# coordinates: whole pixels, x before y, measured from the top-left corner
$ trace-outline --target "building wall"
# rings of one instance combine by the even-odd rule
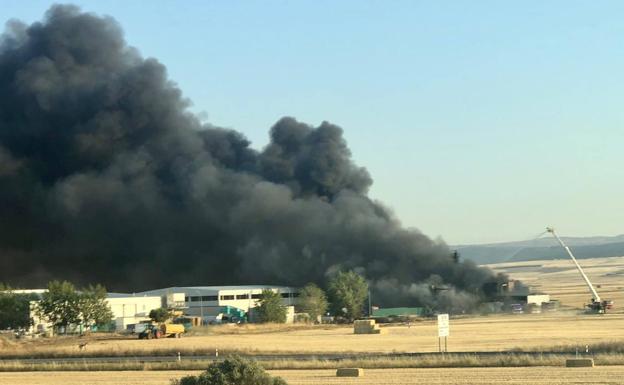
[[[173,287],[132,294],[109,293],[107,300],[113,313],[116,330],[121,331],[125,330],[127,325],[149,320],[149,312],[160,307],[173,307],[183,310],[185,314],[193,316],[204,316],[204,323],[218,315],[221,307],[228,306],[234,307],[247,312],[258,304],[262,290],[269,289],[282,293],[282,303],[286,306],[296,305],[299,289],[290,287],[259,285],[256,286],[223,286],[201,287]],[[44,322],[35,318],[34,328],[45,329],[50,327]]]
[[[127,325],[137,323],[144,320],[149,320],[149,314],[151,310],[159,308],[162,306],[162,298],[159,296],[128,296],[126,297],[119,297],[107,298],[107,301],[113,313],[114,320],[117,331],[122,331],[126,329]]]
[[[218,306],[224,306],[229,305],[243,310],[247,312],[250,309],[257,306],[261,296],[263,289],[238,289],[234,290],[231,289],[227,290],[218,290]],[[275,292],[279,291],[282,296],[282,304],[286,306],[293,306],[297,300],[294,294],[298,294],[298,290],[291,288],[271,289]]]
[[[162,307],[162,299],[158,296],[120,296],[116,295],[106,299],[113,314],[113,320],[117,331],[121,331],[125,330],[127,325],[139,322],[145,320],[149,320],[149,311]],[[36,316],[36,308],[39,301],[31,301],[31,317],[33,320],[33,325],[32,330],[42,332],[49,330],[51,326],[47,321],[43,320]]]
[[[546,294],[539,294],[534,295],[528,295],[527,298],[527,304],[535,304],[539,306],[540,305],[545,302],[549,302],[550,300],[550,296]]]
[[[220,312],[222,307],[228,306],[237,308],[247,313],[251,309],[257,305],[263,290],[268,289],[278,292],[282,295],[282,303],[286,306],[294,306],[297,302],[297,297],[300,289],[291,287],[263,285],[247,285],[245,286],[214,286],[192,287],[172,287],[148,291],[138,294],[152,296],[156,295],[165,297],[178,296],[182,295],[184,300],[183,305],[184,314],[194,316],[203,317],[204,322],[214,322],[215,318]]]

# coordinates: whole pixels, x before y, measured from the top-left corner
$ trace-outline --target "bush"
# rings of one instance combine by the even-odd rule
[[[298,304],[296,307],[298,312],[308,314],[310,319],[314,322],[318,322],[319,318],[324,315],[328,307],[328,304],[326,296],[322,289],[311,282],[301,289]]]
[[[279,377],[272,377],[259,365],[253,361],[247,360],[237,356],[234,356],[221,362],[212,363],[205,372],[197,376],[188,376],[181,379],[172,381],[171,385],[287,385],[286,381]]]
[[[285,323],[287,319],[287,309],[282,303],[280,292],[274,292],[271,290],[267,289],[262,291],[261,298],[256,309],[258,316],[258,321],[262,323],[272,322],[277,323]]]
[[[39,300],[38,296],[35,294],[17,294],[13,292],[11,288],[0,283],[0,330],[9,329],[13,329],[28,328],[32,322],[30,318],[30,301]]]

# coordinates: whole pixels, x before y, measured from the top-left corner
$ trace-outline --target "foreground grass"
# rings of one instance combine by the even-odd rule
[[[306,370],[271,370],[270,375],[282,377],[291,385],[356,385],[377,385],[381,384],[404,385],[424,384],[431,385],[530,385],[577,385],[581,384],[604,385],[622,384],[624,373],[624,366],[605,366],[590,370],[582,368],[550,367],[546,366],[529,368],[521,367],[489,368],[432,368],[400,369],[366,369],[364,377],[350,379],[336,376],[336,369]],[[187,375],[198,375],[201,371],[174,371],[74,372],[10,372],[0,373],[0,384],[21,385],[83,385],[87,384],[110,385],[168,385],[172,379],[178,379]]]
[[[543,355],[515,354],[509,353],[486,356],[480,356],[468,354],[434,354],[415,357],[395,358],[370,358],[335,360],[326,360],[322,359],[306,360],[279,359],[259,362],[262,367],[268,370],[334,369],[340,367],[358,367],[368,369],[427,368],[511,367],[564,366],[566,360],[571,355],[549,354]],[[0,372],[60,371],[126,371],[149,370],[204,370],[213,360],[184,360],[172,362],[144,362],[129,359],[118,362],[67,362],[45,363],[32,363],[17,361],[8,361],[0,362]],[[596,364],[601,366],[624,365],[624,354],[598,354],[593,356]]]
[[[537,351],[547,353],[574,352],[578,349],[579,353],[588,349],[590,353],[617,354],[624,354],[624,341],[604,341],[590,344],[560,344],[549,346],[544,346],[532,349],[512,349],[513,352]]]
[[[207,358],[215,355],[216,347],[210,346],[196,347],[181,347],[177,346],[169,347],[164,346],[150,349],[110,347],[110,349],[88,350],[83,351],[55,349],[45,350],[25,349],[21,350],[5,349],[0,351],[0,359],[8,360],[31,359],[82,358],[115,357],[131,359],[135,357],[148,356],[162,357],[175,356],[179,353],[183,356],[203,356]],[[500,352],[501,356],[512,354],[516,356],[526,353],[561,354],[559,355],[581,353],[588,349],[590,354],[624,356],[624,341],[605,341],[591,344],[562,344],[532,348],[513,348],[508,351]],[[365,355],[370,354],[375,355],[384,354],[378,352],[360,353],[351,351],[335,352],[283,352],[270,350],[250,349],[218,349],[220,356],[235,355],[251,356],[268,355],[293,355],[302,354],[306,355],[325,354]],[[468,351],[451,353],[457,355]]]

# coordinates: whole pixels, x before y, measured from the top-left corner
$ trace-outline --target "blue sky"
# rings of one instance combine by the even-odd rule
[[[554,224],[562,235],[612,235],[624,233],[624,110],[622,106],[624,75],[624,1],[269,1],[224,1],[74,1],[85,11],[113,16],[123,27],[127,40],[145,56],[154,57],[167,66],[171,77],[193,103],[192,109],[210,123],[243,131],[258,149],[268,142],[268,128],[284,114],[315,125],[327,120],[342,126],[357,163],[366,167],[376,181],[370,195],[390,207],[405,225],[455,244],[527,239]],[[51,2],[0,0],[0,19],[40,20]]]

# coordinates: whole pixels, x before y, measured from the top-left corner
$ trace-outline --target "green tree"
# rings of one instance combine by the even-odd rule
[[[113,314],[108,303],[106,302],[107,294],[106,290],[103,286],[99,285],[93,286],[91,285],[85,289],[83,289],[79,295],[79,306],[81,322],[84,326],[88,328],[95,325],[105,325],[111,323],[113,318]]]
[[[314,322],[316,322],[319,316],[323,315],[326,311],[328,307],[328,304],[326,296],[323,290],[313,283],[310,283],[303,287],[299,296],[298,303],[296,306],[298,312],[307,313]]]
[[[258,307],[256,308],[258,315],[259,322],[267,322],[284,323],[286,322],[287,312],[286,307],[282,303],[280,292],[276,292],[266,289],[262,291],[262,292]]]
[[[161,323],[165,322],[172,316],[167,308],[157,308],[159,309],[154,309],[150,311],[149,316],[154,322]]]
[[[65,281],[53,281],[48,284],[47,292],[43,293],[41,300],[38,305],[37,310],[38,315],[52,323],[55,328],[63,327],[66,333],[68,325],[75,325],[79,324],[81,320],[80,301],[80,296],[72,283]]]
[[[351,320],[361,317],[368,294],[368,285],[364,278],[358,274],[352,271],[340,272],[331,279],[328,285],[328,291],[333,312],[337,315],[341,315]]]
[[[25,328],[29,327],[32,323],[30,316],[30,302],[40,299],[36,294],[23,294],[15,293],[10,287],[0,284],[0,330],[9,328],[14,329]]]
[[[221,362],[215,362],[209,365],[208,369],[197,376],[187,376],[180,379],[171,381],[171,385],[287,385],[286,381],[279,377],[271,377],[258,363],[237,356],[233,356]]]

